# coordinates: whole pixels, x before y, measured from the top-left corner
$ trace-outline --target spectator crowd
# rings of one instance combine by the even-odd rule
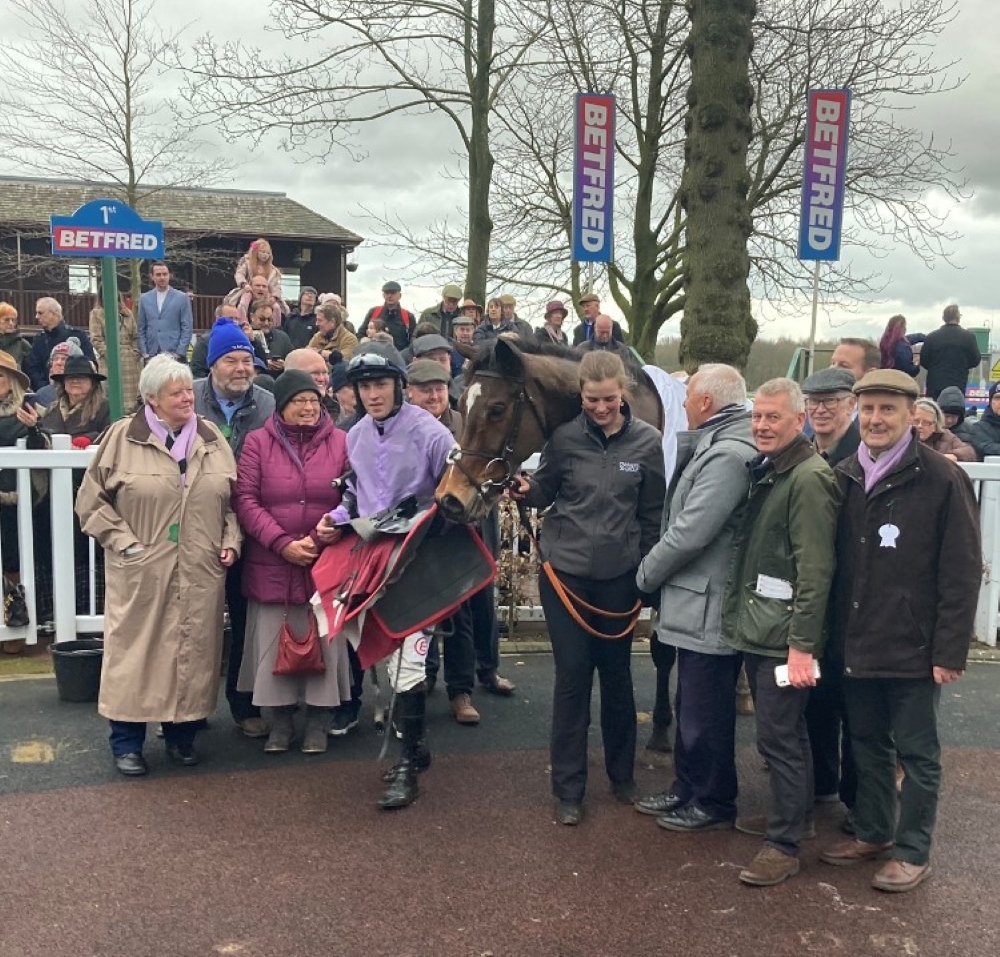
[[[674,833],[735,828],[763,838],[760,850],[738,875],[745,884],[770,887],[797,874],[817,803],[842,801],[847,840],[821,851],[820,860],[835,867],[882,861],[871,883],[883,891],[908,891],[927,879],[941,772],[936,720],[941,686],[962,677],[981,577],[977,506],[969,480],[957,464],[1000,453],[1000,390],[990,387],[989,406],[977,422],[966,421],[965,386],[981,355],[956,306],[946,308],[943,327],[925,337],[907,334],[905,317],[891,318],[880,343],[844,338],[827,369],[762,384],[749,404],[743,376],[729,365],[704,365],[685,380],[687,428],[677,432],[674,472],[665,475],[660,435],[630,412],[630,386],[638,364],[596,294],[584,294],[572,339],[563,327],[572,310],[553,299],[534,329],[508,294],[478,304],[452,284],[420,315],[401,306],[401,284],[390,281],[355,328],[340,297],[303,286],[297,303],[286,304],[269,244],[261,238],[242,259],[210,332],[192,341],[191,303],[159,261],[150,268],[152,287],[120,312],[120,374],[129,415],[112,424],[104,388],[107,366],[103,310],[93,309],[88,331],[67,326],[55,297],[37,301],[35,338],[20,335],[16,310],[0,302],[0,445],[46,448],[53,434],[69,434],[75,447],[99,446],[77,486],[78,554],[92,536],[103,550],[105,657],[99,702],[117,771],[131,778],[149,773],[144,751],[147,722],[158,726],[171,761],[197,764],[196,735],[215,707],[226,611],[230,625],[225,694],[235,724],[268,753],[319,753],[357,727],[366,675],[349,629],[324,637],[311,572],[322,555],[352,534],[352,520],[382,515],[408,501],[425,511],[461,434],[467,356],[506,335],[579,360],[580,415],[551,432],[536,473],[512,481],[510,496],[547,512],[539,543],[547,568],[539,586],[556,662],[551,758],[556,820],[571,827],[584,821],[591,684],[597,671],[606,767],[613,795]],[[515,686],[500,674],[495,597],[490,587],[460,602],[441,629],[418,629],[395,648],[388,664],[402,753],[385,778],[384,809],[410,805],[431,762],[424,709],[442,671],[451,716],[463,726],[480,723],[474,690],[510,697]],[[658,610],[652,642],[674,649],[674,782],[659,794],[641,796],[633,779],[637,732],[630,663],[635,613],[642,603]],[[738,814],[735,756],[736,688],[742,669],[753,695],[759,751],[768,768],[771,803],[761,818]],[[19,580],[16,482],[0,471],[0,517],[5,588]],[[49,562],[45,474],[32,479],[36,570]],[[500,533],[495,507],[476,532],[495,555]]]

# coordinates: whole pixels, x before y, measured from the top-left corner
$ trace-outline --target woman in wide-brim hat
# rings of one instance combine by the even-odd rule
[[[18,367],[16,360],[8,353],[0,351],[0,447],[14,447],[20,439],[24,438],[28,449],[43,449],[49,446],[48,437],[40,427],[39,411],[34,405],[25,403],[25,397],[30,387],[29,379]],[[20,580],[20,561],[17,510],[17,470],[4,468],[0,473],[0,546],[3,573],[12,583]],[[50,543],[48,509],[41,504],[47,493],[47,473],[39,470],[31,472],[33,508],[36,573],[39,568],[47,566]],[[20,640],[2,643],[4,653],[16,654],[23,650],[24,642]]]
[[[43,427],[53,434],[67,434],[76,439],[85,439],[92,443],[110,424],[109,402],[101,384],[107,378],[98,372],[86,356],[68,356],[63,372],[51,376],[55,384],[56,400],[43,417]],[[83,445],[74,441],[75,445]]]

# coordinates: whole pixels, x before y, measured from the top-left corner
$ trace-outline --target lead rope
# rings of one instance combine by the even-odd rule
[[[591,636],[605,640],[618,640],[626,637],[635,629],[641,614],[642,602],[639,598],[628,611],[620,612],[608,611],[589,604],[569,589],[558,577],[550,562],[546,561],[541,563],[541,567],[564,607],[578,626]],[[577,610],[576,604],[595,615],[612,620],[629,619],[625,629],[616,634],[607,634],[599,631],[586,622]],[[538,553],[539,549],[538,540],[533,530],[527,510],[522,503],[518,501],[517,506],[521,525]]]

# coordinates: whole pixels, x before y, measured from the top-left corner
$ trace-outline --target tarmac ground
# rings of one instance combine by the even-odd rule
[[[378,811],[380,738],[373,729],[369,700],[360,727],[320,756],[264,756],[261,743],[240,736],[223,702],[196,743],[204,761],[193,770],[168,766],[161,743],[150,734],[145,747],[152,773],[131,781],[116,775],[107,745],[107,727],[92,705],[60,703],[51,676],[0,679],[0,957],[158,957],[376,955],[455,957],[635,955],[898,955],[934,957],[1000,954],[997,860],[1000,855],[1000,666],[974,663],[962,681],[943,690],[941,713],[945,776],[930,880],[909,895],[883,895],[868,886],[876,864],[836,869],[817,861],[819,851],[838,838],[843,807],[817,805],[818,837],[804,845],[802,873],[776,888],[742,886],[736,875],[759,848],[759,839],[728,830],[686,835],[671,833],[611,798],[601,761],[599,728],[593,726],[587,817],[576,829],[555,825],[546,768],[553,665],[547,654],[505,656],[501,671],[519,685],[511,700],[478,693],[474,699],[484,718],[477,729],[456,726],[441,687],[427,704],[433,767],[421,777],[421,798],[408,810]],[[753,744],[753,718],[740,718],[738,736],[742,813],[764,811],[768,780]],[[642,744],[653,697],[651,662],[643,649],[633,657]],[[637,769],[637,781],[647,794],[670,786],[670,770]]]

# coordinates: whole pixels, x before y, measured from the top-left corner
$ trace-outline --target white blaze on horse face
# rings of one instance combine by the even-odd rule
[[[465,398],[466,404],[466,414],[467,418],[471,418],[473,413],[474,407],[481,394],[482,386],[480,382],[473,382],[467,389]]]

